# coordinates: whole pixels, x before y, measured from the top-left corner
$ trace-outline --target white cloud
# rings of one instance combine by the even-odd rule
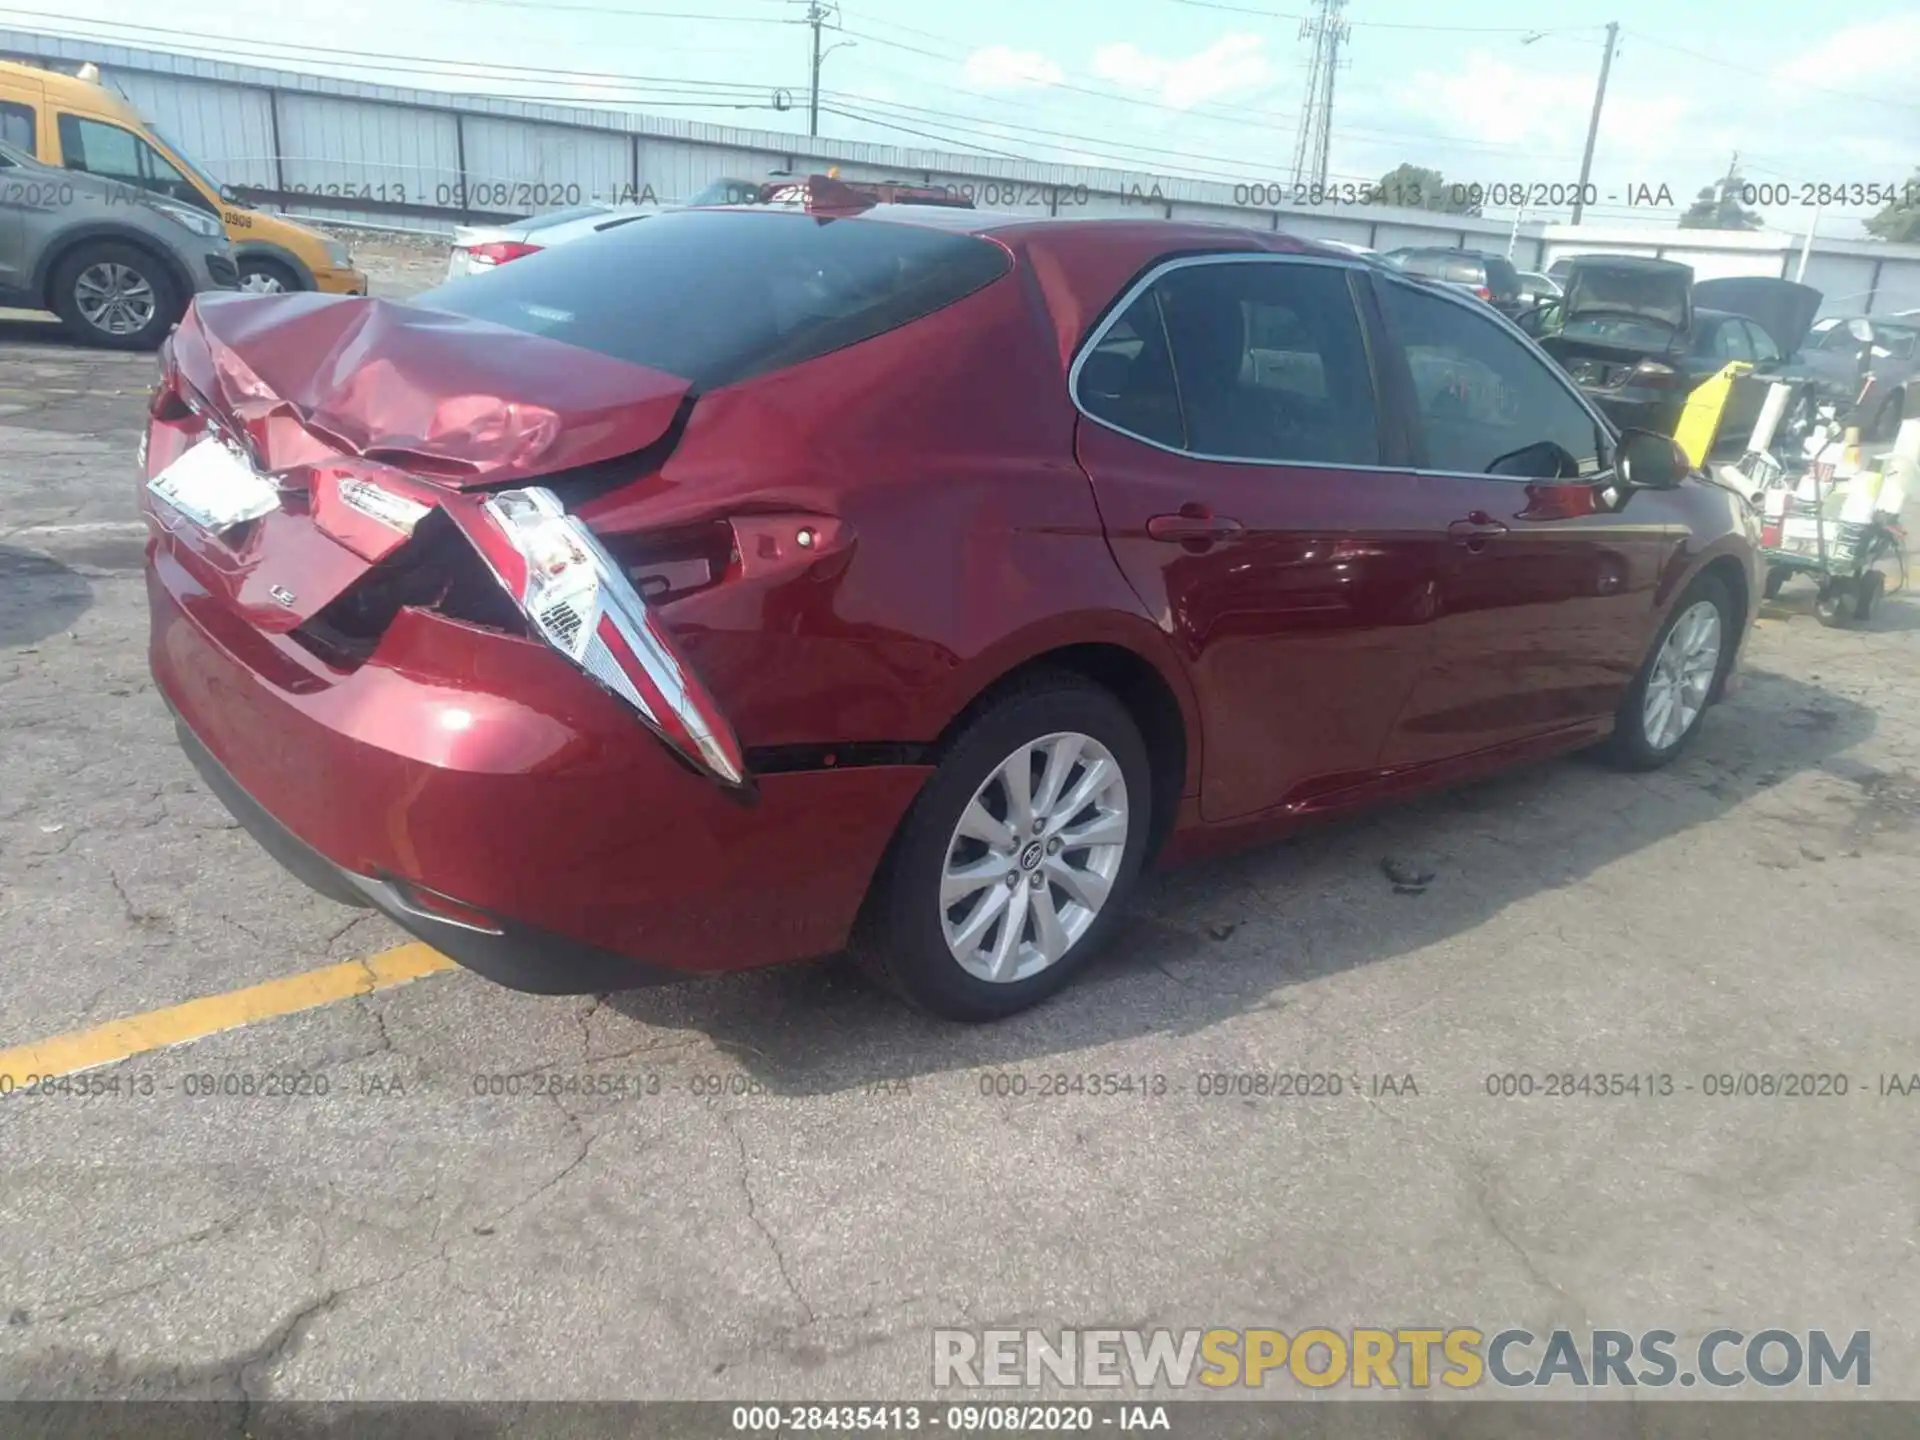
[[[1786,84],[1804,83],[1842,90],[1868,80],[1910,77],[1920,66],[1920,12],[1849,25],[1776,70],[1776,77]]]
[[[1481,51],[1471,52],[1461,68],[1448,72],[1417,71],[1398,96],[1403,106],[1467,138],[1517,147],[1533,145],[1552,153],[1578,155],[1583,143],[1592,103],[1594,77],[1578,72],[1525,69]],[[1657,156],[1671,151],[1677,136],[1697,144],[1701,137],[1684,129],[1693,105],[1688,98],[1667,94],[1637,94],[1611,88],[1601,122],[1601,146],[1617,157],[1624,152]],[[1549,168],[1531,161],[1530,170]]]
[[[1198,53],[1177,60],[1150,55],[1128,41],[1099,47],[1092,61],[1094,75],[1128,89],[1155,92],[1163,103],[1184,109],[1217,97],[1242,91],[1264,83],[1272,73],[1261,36],[1230,33]]]
[[[1006,45],[993,45],[972,52],[965,63],[963,73],[968,83],[983,89],[1000,90],[1021,89],[1059,84],[1065,77],[1062,68],[1051,59],[1036,51],[1018,50]]]

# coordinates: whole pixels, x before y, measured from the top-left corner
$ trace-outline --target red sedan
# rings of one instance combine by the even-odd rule
[[[1728,684],[1759,592],[1745,502],[1688,469],[1668,439],[1615,430],[1531,342],[1484,305],[1347,253],[1241,228],[1144,220],[1031,220],[839,199],[814,209],[669,212],[400,303],[309,294],[202,299],[166,347],[144,455],[153,674],[206,781],[272,854],[325,894],[380,909],[452,958],[510,987],[593,992],[852,949],[909,999],[972,1020],[1014,1013],[1059,988],[1117,929],[1142,864],[1269,835],[1309,817],[1600,741],[1637,768],[1672,759]]]

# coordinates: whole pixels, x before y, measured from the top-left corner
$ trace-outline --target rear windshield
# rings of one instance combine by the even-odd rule
[[[794,364],[908,324],[981,288],[1005,273],[1012,262],[1003,248],[978,237],[889,222],[754,209],[667,212],[519,259],[492,271],[455,279],[416,298],[415,303],[546,337],[677,375],[703,390]]]
[[[1691,271],[1683,267],[1592,267],[1578,267],[1565,291],[1566,312],[1570,317],[1599,316],[1637,321],[1642,329],[1653,323],[1665,328],[1667,338],[1687,327],[1690,310]]]

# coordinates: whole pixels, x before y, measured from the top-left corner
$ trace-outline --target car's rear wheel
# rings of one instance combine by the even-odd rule
[[[184,298],[160,261],[149,252],[125,243],[103,242],[82,245],[60,262],[53,277],[50,300],[71,336],[85,343],[119,349],[150,349],[157,346],[184,310]]]
[[[1625,768],[1644,771],[1660,767],[1680,754],[1697,731],[1730,660],[1737,637],[1734,605],[1728,587],[1715,575],[1701,575],[1688,587],[1669,615],[1619,709],[1607,748],[1608,757]]]
[[[1037,677],[987,705],[954,740],[897,834],[858,953],[871,973],[918,1007],[951,1019],[977,1021],[1015,1014],[1055,992],[1088,961],[1115,928],[1142,862],[1151,825],[1151,773],[1146,747],[1130,714],[1111,692],[1063,672]]]
[[[246,257],[239,262],[239,288],[247,293],[272,294],[292,292],[303,288],[289,267],[274,260],[258,257]]]

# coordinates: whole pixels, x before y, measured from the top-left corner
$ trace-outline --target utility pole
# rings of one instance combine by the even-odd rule
[[[1341,17],[1348,0],[1317,0],[1317,13],[1302,21],[1299,38],[1313,40],[1306,99],[1297,136],[1293,168],[1293,183],[1297,186],[1325,186],[1328,172],[1335,73],[1340,45],[1348,38],[1351,29]]]
[[[1609,22],[1606,27],[1607,39],[1590,121],[1579,179],[1579,185],[1572,208],[1571,223],[1576,226],[1580,223],[1583,211],[1586,188],[1589,182],[1598,129],[1611,63],[1616,46],[1619,22]]]
[[[817,0],[809,0],[806,20],[812,30],[812,50],[809,113],[809,135],[817,138],[818,130],[820,77],[822,57],[821,38],[823,24],[829,13],[826,7]]]

